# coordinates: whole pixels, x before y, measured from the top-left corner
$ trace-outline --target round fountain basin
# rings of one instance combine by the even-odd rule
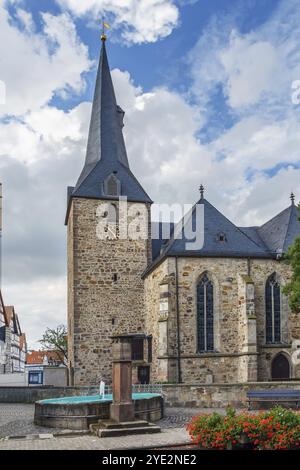
[[[110,405],[112,402],[112,395],[106,395],[103,397],[97,395],[95,396],[76,396],[42,400],[35,403],[35,415],[34,420],[35,424],[48,427],[77,430],[84,430],[89,429],[89,425],[98,422],[99,419],[109,419],[110,415]],[[133,393],[132,398],[134,403],[135,413],[135,418],[153,422],[163,418],[163,398],[160,394],[152,393]]]

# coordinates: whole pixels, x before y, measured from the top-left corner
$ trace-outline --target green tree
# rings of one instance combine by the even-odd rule
[[[67,353],[68,349],[67,344],[67,330],[64,325],[60,325],[55,329],[47,328],[41,340],[39,341],[42,345],[44,350],[57,351],[62,357],[64,364],[67,365],[67,359],[68,361]]]
[[[289,298],[289,303],[290,307],[293,312],[300,312],[300,236],[295,241],[293,245],[289,249],[286,258],[287,262],[291,265],[293,273],[292,276],[291,281],[284,287],[283,291]],[[300,203],[298,206],[298,210],[300,210]]]

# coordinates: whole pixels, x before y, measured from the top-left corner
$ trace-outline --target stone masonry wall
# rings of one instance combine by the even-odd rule
[[[247,392],[256,390],[263,391],[277,390],[284,389],[299,390],[299,382],[250,382],[248,383],[234,383],[226,384],[222,383],[206,384],[193,383],[188,385],[178,385],[169,384],[163,385],[163,392],[165,399],[165,405],[173,407],[202,408],[225,408],[229,405],[238,408],[248,408]]]
[[[98,209],[101,201],[90,199],[73,198],[72,207],[69,217],[68,230],[68,292],[69,356],[74,368],[74,385],[97,385],[101,379],[111,383],[111,336],[115,334],[128,333],[144,332],[144,282],[140,277],[146,268],[149,255],[149,241],[145,240],[115,239],[99,239],[96,235],[97,225],[99,221],[99,214]],[[142,214],[145,206],[138,203],[139,210]],[[129,208],[134,204],[128,203]]]
[[[300,337],[299,315],[292,314],[289,310],[287,299],[282,295],[282,344],[270,347],[265,344],[265,284],[267,279],[273,272],[277,273],[283,285],[289,279],[290,269],[288,265],[274,260],[251,260],[249,265],[247,259],[185,258],[178,258],[178,265],[181,359],[182,383],[241,382],[257,380],[269,380],[272,360],[279,351],[284,351],[290,356],[292,349],[292,342]],[[214,313],[215,351],[211,353],[197,353],[196,290],[197,283],[201,275],[207,271],[214,284]],[[147,314],[146,329],[148,334],[153,334],[155,345],[159,342],[160,304],[160,296],[161,284],[166,278],[175,279],[175,258],[168,258],[149,275],[145,281],[146,309]],[[154,347],[153,355],[152,380],[173,382],[176,377],[170,373],[170,368],[177,369],[178,360],[177,348],[170,338],[176,338],[176,302],[169,299],[169,309],[166,315],[168,324],[167,332],[168,338],[168,346],[163,355],[159,355],[159,347]],[[300,378],[300,367],[292,367],[292,377]],[[170,281],[169,294],[172,300],[175,294]],[[159,363],[164,363],[163,374],[158,368]]]

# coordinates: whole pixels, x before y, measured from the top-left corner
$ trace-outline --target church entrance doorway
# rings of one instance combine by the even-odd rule
[[[275,357],[272,362],[271,371],[272,380],[288,380],[290,377],[290,365],[289,361],[285,355],[281,353],[280,353],[275,356]]]

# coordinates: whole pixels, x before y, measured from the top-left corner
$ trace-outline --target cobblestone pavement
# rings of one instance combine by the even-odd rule
[[[34,405],[28,404],[0,404],[0,450],[102,450],[119,449],[152,448],[159,446],[167,446],[165,447],[180,445],[191,442],[184,426],[189,422],[192,417],[202,412],[211,412],[211,409],[204,409],[168,408],[165,411],[165,417],[157,423],[162,427],[162,433],[158,434],[148,435],[134,436],[119,437],[99,439],[94,436],[88,435],[65,437],[53,437],[54,433],[63,431],[61,429],[47,428],[34,425],[33,421],[34,413]],[[7,439],[8,436],[17,437],[24,436],[20,439]],[[40,435],[39,439],[33,438],[33,435]],[[223,410],[213,410],[216,411],[225,411]]]
[[[0,404],[0,438],[11,436],[25,436],[31,434],[52,434],[58,431],[62,429],[47,428],[34,425],[33,421],[34,413],[34,405],[30,404]],[[201,412],[210,412],[210,409],[197,409],[175,408],[167,408],[165,411],[165,418],[160,421],[159,424],[163,429],[178,428],[184,428],[191,418],[192,417]],[[216,411],[223,411],[221,410],[213,410]]]
[[[163,429],[161,433],[135,436],[118,437],[108,438],[99,438],[94,436],[88,435],[77,437],[63,437],[39,439],[34,440],[30,439],[19,440],[19,439],[0,440],[0,451],[7,450],[113,450],[151,448],[163,446],[178,445],[191,442],[185,428],[174,428],[172,429]]]
[[[51,429],[34,425],[33,421],[34,413],[34,405],[28,404],[0,404],[0,438],[8,436],[25,436],[29,434],[37,434],[52,433],[56,431],[52,427]]]

